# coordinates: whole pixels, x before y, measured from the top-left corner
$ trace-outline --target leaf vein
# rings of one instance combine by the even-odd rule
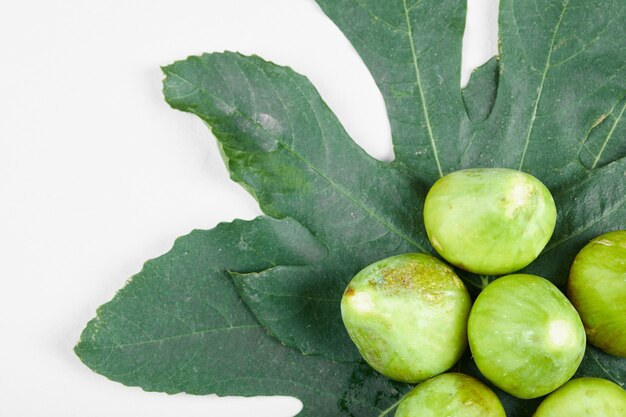
[[[624,383],[623,383],[619,381],[611,374],[609,372],[602,364],[598,359],[596,354],[593,350],[589,350],[593,359],[609,378],[622,387],[624,386]]]
[[[531,136],[537,116],[538,106],[542,96],[544,84],[550,67],[551,59],[555,44],[562,20],[569,4],[569,0],[565,0],[559,18],[555,27],[543,72],[535,101],[533,107],[530,124],[525,140],[525,142],[520,162],[518,168],[521,171],[523,167],[525,158],[529,145]]]
[[[409,10],[407,4],[407,0],[403,0],[405,18],[407,23],[409,40],[413,61],[413,65],[416,78],[416,83],[420,96],[422,106],[422,110],[424,114],[426,125],[430,140],[434,158],[440,178],[443,174],[443,173],[439,158],[437,146],[433,133],[425,97],[422,85],[417,56],[412,33],[412,27],[409,14]]]
[[[623,115],[626,108],[626,100],[623,105],[619,116],[615,120],[600,150],[596,156],[592,165],[591,169],[594,169],[597,165],[599,161],[601,156],[605,150],[617,126]]]
[[[379,21],[383,23],[395,31],[402,32],[400,33],[405,33],[408,31],[393,24],[382,18],[374,13],[368,8],[359,0],[353,0],[356,4],[371,16],[375,21]]]
[[[257,324],[253,325],[245,325],[225,327],[200,330],[190,332],[161,338],[154,339],[142,340],[135,342],[124,343],[116,345],[86,347],[80,349],[84,351],[91,351],[115,349],[140,346],[153,343],[158,343],[167,342],[187,337],[202,336],[213,333],[224,331],[247,329],[256,328],[261,328],[261,324]]]
[[[590,223],[583,226],[575,230],[570,234],[555,242],[551,244],[544,250],[542,254],[544,254],[554,249],[561,244],[585,231],[620,209],[626,200],[626,197],[618,203],[610,210],[606,212],[601,216],[597,219]]]

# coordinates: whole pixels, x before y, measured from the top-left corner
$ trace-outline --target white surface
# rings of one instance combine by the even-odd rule
[[[169,109],[161,97],[161,65],[204,51],[236,50],[248,54],[255,53],[280,64],[289,65],[310,78],[356,141],[375,157],[389,159],[392,154],[383,101],[369,73],[340,31],[329,21],[312,0],[179,0],[35,1],[2,0],[0,8],[0,415],[9,417],[32,416],[247,416],[294,416],[300,408],[299,400],[284,398],[244,399],[146,393],[137,388],[128,388],[89,371],[73,354],[72,348],[86,322],[94,316],[96,307],[109,300],[131,274],[139,271],[144,261],[168,251],[174,238],[196,228],[213,228],[218,222],[238,218],[251,219],[260,213],[253,199],[229,179],[208,130],[194,117]],[[464,80],[472,68],[495,54],[496,0],[470,0],[469,24],[464,53]]]

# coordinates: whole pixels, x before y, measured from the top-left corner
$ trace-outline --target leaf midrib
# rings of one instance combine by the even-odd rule
[[[550,67],[552,54],[561,23],[569,4],[570,0],[565,0],[562,10],[554,30],[549,49],[548,54],[542,75],[536,98],[533,106],[533,110],[530,123],[525,140],[524,146],[519,165],[518,170],[522,170],[529,145],[531,136],[537,116],[538,105],[541,100],[545,81]]]
[[[77,348],[78,351],[90,351],[107,350],[140,346],[153,343],[160,343],[167,342],[184,338],[198,336],[198,335],[203,336],[207,334],[215,333],[223,331],[237,330],[257,328],[263,328],[259,323],[254,325],[244,325],[207,329],[160,338],[139,341],[115,345],[103,346],[94,346],[84,347],[79,345]],[[85,341],[81,341],[84,343],[89,343]]]
[[[299,159],[324,179],[334,188],[352,202],[363,210],[369,215],[380,223],[393,233],[411,245],[423,251],[426,251],[422,246],[398,230],[388,222],[380,217],[372,210],[352,196],[338,184],[337,184],[322,171],[303,157],[292,148],[281,142],[282,146],[296,158]]]
[[[409,41],[416,80],[416,84],[420,95],[420,100],[432,149],[439,176],[442,177],[443,173],[439,158],[437,146],[433,133],[425,97],[423,90],[418,62],[417,55],[413,38],[413,32],[409,14],[409,9],[407,5],[407,1],[403,0],[403,6],[405,18],[407,26],[407,34]]]

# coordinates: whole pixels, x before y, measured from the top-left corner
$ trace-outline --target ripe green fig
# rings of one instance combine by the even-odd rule
[[[410,383],[417,383],[447,370],[459,359],[467,344],[466,329],[471,300],[466,287],[450,267],[432,256],[424,254],[404,254],[385,259],[368,266],[356,275],[347,286],[341,302],[342,318],[349,335],[365,360],[377,371],[392,379]]]
[[[499,278],[487,286],[478,296],[471,311],[468,323],[468,335],[471,352],[479,369],[490,381],[503,390],[519,398],[526,399],[535,398],[549,393],[562,385],[574,375],[584,355],[586,343],[584,328],[576,310],[558,288],[547,280],[533,275],[517,274]]]
[[[617,385],[605,379],[584,377],[572,380],[551,394],[540,404],[533,417],[626,417],[626,391]]]
[[[502,404],[494,392],[481,382],[474,378],[463,374],[453,373],[447,373],[435,377],[424,382],[416,387],[406,396],[401,401],[394,417],[506,417]]]
[[[522,172],[508,169],[483,168],[463,170],[451,173],[437,180],[428,193],[424,204],[424,224],[432,245],[443,258],[462,269],[478,274],[495,275],[505,274],[521,269],[530,263],[540,254],[552,235],[556,221],[556,207],[549,191],[537,178]]]
[[[575,259],[571,268],[568,284],[568,296],[580,314],[590,343],[610,354],[626,358],[626,230],[620,230],[604,234],[594,239],[581,250]]]

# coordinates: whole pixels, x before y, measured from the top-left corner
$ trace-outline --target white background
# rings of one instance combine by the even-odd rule
[[[377,158],[392,159],[390,134],[382,98],[365,66],[342,34],[311,0],[115,0],[37,1],[0,0],[0,416],[230,416],[295,416],[301,407],[296,399],[274,397],[250,399],[146,393],[105,379],[83,366],[71,350],[86,322],[94,316],[96,307],[112,298],[128,277],[140,270],[144,261],[168,251],[176,237],[196,228],[208,229],[235,218],[253,219],[260,212],[254,200],[239,186],[230,181],[208,129],[196,118],[170,109],[162,99],[160,66],[205,51],[235,50],[247,54],[254,53],[307,75],[356,141]],[[468,26],[465,37],[463,79],[467,80],[470,70],[496,53],[497,0],[469,0]]]

